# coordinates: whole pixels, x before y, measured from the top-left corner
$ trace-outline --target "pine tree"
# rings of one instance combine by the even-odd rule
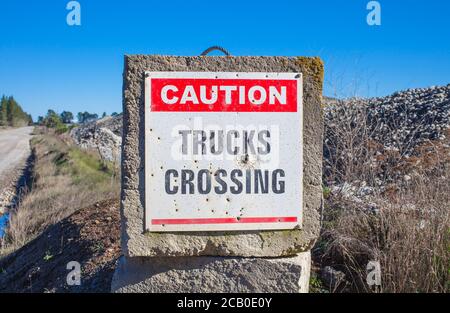
[[[74,119],[73,113],[72,113],[68,111],[63,111],[60,115],[60,117],[63,123],[68,124],[72,123],[73,117]]]
[[[4,95],[3,95],[0,102],[0,126],[6,126],[8,125],[7,118],[7,103],[8,101],[6,96]]]
[[[12,96],[11,96],[7,98],[6,106],[7,122],[9,126],[12,126],[13,116],[13,114],[14,100]]]
[[[20,106],[17,102],[12,96],[8,97],[3,96],[1,100],[0,113],[0,125],[5,126],[14,126],[12,127],[29,125],[33,121],[30,115],[24,112]]]
[[[53,110],[49,109],[45,118],[45,125],[49,128],[56,128],[60,126],[61,126],[62,122],[60,116]]]

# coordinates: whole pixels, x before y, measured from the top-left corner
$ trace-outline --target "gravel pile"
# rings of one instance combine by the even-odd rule
[[[403,156],[409,156],[418,145],[430,140],[445,139],[445,131],[450,128],[450,84],[446,86],[411,89],[393,94],[386,97],[363,99],[351,99],[339,101],[328,99],[325,111],[325,135],[331,135],[328,129],[337,123],[341,124],[345,121],[351,127],[361,123],[361,118],[367,118],[364,122],[367,126],[369,137],[385,147],[385,149],[398,150]],[[325,138],[329,140],[334,138]]]
[[[72,129],[70,133],[76,144],[85,149],[94,149],[98,151],[101,157],[105,160],[119,164],[121,159],[122,128],[122,115],[120,114],[113,117],[109,116],[94,122],[91,122]]]
[[[108,116],[90,124],[94,124],[99,128],[106,128],[108,129],[116,135],[121,137],[122,135],[123,124],[122,121],[122,114],[117,114],[119,115],[112,116]]]

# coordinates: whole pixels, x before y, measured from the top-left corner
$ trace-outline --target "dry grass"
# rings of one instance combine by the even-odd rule
[[[371,182],[377,176],[376,172],[377,168],[373,166],[372,161],[378,146],[371,139],[371,128],[368,124],[366,108],[355,103],[349,103],[345,105],[341,104],[337,106],[337,113],[335,119],[325,127],[324,154],[324,179],[326,183],[330,185],[343,182],[349,182],[357,180],[365,180]]]
[[[399,151],[385,151],[370,139],[369,128],[362,112],[358,119],[346,118],[344,107],[343,118],[327,128],[329,141],[325,143],[325,151],[330,157],[324,160],[325,174],[324,180],[327,184],[322,235],[314,249],[315,260],[323,267],[327,265],[346,273],[347,285],[333,286],[329,291],[384,292],[450,292],[450,140],[426,143],[416,148],[413,156],[406,157]],[[362,184],[375,187],[370,195],[365,198],[349,196],[345,191],[331,191],[330,187],[345,182],[350,183],[358,189]],[[366,284],[368,261],[380,262],[381,272],[381,285],[376,287]]]
[[[35,159],[32,189],[21,201],[17,209],[12,212],[5,242],[4,253],[19,248],[42,232],[42,231],[81,208],[102,200],[116,197],[119,193],[119,179],[116,171],[111,165],[100,160],[96,153],[83,151],[71,144],[67,137],[59,136],[51,132],[41,129],[38,135],[33,138],[31,143]]]
[[[351,284],[350,290],[362,292],[449,292],[450,209],[449,211],[450,191],[446,180],[431,180],[428,176],[414,178],[410,183],[409,187],[399,191],[395,195],[379,194],[372,196],[372,202],[381,209],[376,214],[360,208],[360,203],[332,196],[327,201],[326,221],[321,239],[322,261],[344,271],[347,275]],[[366,284],[367,273],[366,268],[369,261],[381,262],[381,287],[374,289]]]

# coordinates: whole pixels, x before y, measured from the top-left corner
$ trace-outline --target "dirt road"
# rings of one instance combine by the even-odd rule
[[[31,137],[31,133],[34,127],[25,127],[21,128],[4,130],[0,130],[0,181],[4,180],[4,176],[11,170],[22,163],[28,157],[30,153],[30,148],[29,141]]]

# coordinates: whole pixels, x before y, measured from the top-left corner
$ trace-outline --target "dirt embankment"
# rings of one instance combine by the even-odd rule
[[[100,292],[109,292],[112,276],[115,268],[116,262],[120,255],[120,227],[119,200],[107,200],[80,210],[50,227],[46,231],[17,251],[0,260],[0,292]],[[68,286],[66,279],[71,270],[67,268],[67,264],[72,261],[77,261],[81,266],[81,285]]]

